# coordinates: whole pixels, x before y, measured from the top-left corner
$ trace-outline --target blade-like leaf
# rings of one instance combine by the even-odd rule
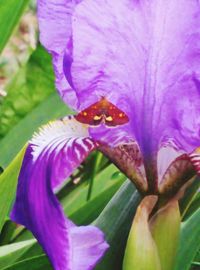
[[[4,172],[4,173],[0,175],[0,232],[5,221],[5,219],[8,214],[15,195],[16,186],[17,184],[17,180],[22,161],[24,155],[25,147],[24,147],[14,160],[7,168]]]
[[[194,196],[193,195],[193,200],[192,200],[190,205],[185,213],[184,218],[184,220],[186,220],[200,208],[200,194],[198,190]]]
[[[1,0],[0,3],[0,49],[0,53],[1,53],[12,32],[20,18],[26,6],[29,2],[29,0],[7,0],[5,1]]]
[[[6,244],[10,243],[10,239],[11,239],[16,230],[16,224],[10,221],[11,220],[6,220],[6,222],[5,222],[1,232],[0,235],[0,246],[3,245],[8,245]]]
[[[149,270],[161,270],[161,265],[160,260],[156,246],[150,230],[149,222],[149,218],[156,203],[158,199],[158,197],[154,195],[150,195],[144,197],[144,198],[137,208],[137,210],[132,224],[127,243],[123,263],[123,270],[130,270],[137,269],[144,270],[148,269]]]
[[[102,207],[106,206],[109,200],[114,194],[117,190],[122,184],[126,178],[123,174],[119,174],[119,176],[115,180],[111,179],[114,173],[118,172],[118,169],[113,165],[108,166],[108,167],[97,174],[94,179],[94,183],[92,192],[92,196],[89,202],[87,199],[88,189],[88,182],[83,183],[72,191],[70,194],[61,200],[65,213],[72,218],[74,222],[78,224],[82,224],[89,223],[96,219],[100,213],[98,210],[98,206],[102,205]],[[80,215],[81,211],[84,215]]]
[[[181,236],[178,253],[175,270],[189,270],[196,254],[200,247],[200,209],[198,209],[191,217],[184,222],[182,223]]]
[[[182,220],[185,220],[194,212],[191,206],[193,205],[193,203],[196,199],[199,193],[198,190],[200,186],[200,181],[199,176],[195,177],[194,178],[194,179],[190,186],[187,188],[184,194],[184,195],[179,202],[181,214]],[[199,206],[200,208],[200,203]],[[195,208],[194,210],[196,210]]]
[[[51,119],[63,116],[69,113],[70,111],[60,99],[58,94],[54,93],[39,105],[30,113],[15,126],[7,135],[7,136],[0,141],[0,166],[5,168],[11,161],[15,156],[21,148],[32,136],[39,126],[46,123]]]
[[[52,266],[51,266],[49,261],[45,255],[39,255],[41,256],[37,256],[26,259],[22,261],[9,266],[2,269],[3,270],[28,270],[26,269],[33,270],[53,270]]]
[[[135,212],[140,200],[140,196],[130,181],[127,181],[119,190],[108,204],[101,214],[96,220],[94,224],[104,231],[107,240],[110,245],[110,248],[100,264],[94,270],[103,270],[107,269],[112,270],[122,270],[122,262],[126,244],[127,239],[129,232],[133,219]]]
[[[0,269],[2,269],[7,266],[5,265],[10,265],[16,261],[20,257],[37,241],[33,240],[26,240],[28,241],[23,241],[18,243],[7,245],[0,247]]]
[[[55,93],[54,79],[53,70],[51,62],[51,58],[44,49],[40,46],[38,46],[35,52],[31,56],[27,64],[21,68],[9,85],[8,84],[7,90],[8,94],[3,100],[1,107],[0,116],[0,137],[2,138],[17,124],[30,112],[34,110],[41,102],[48,98],[50,94]],[[52,112],[56,110],[52,110],[53,106],[51,108]]]
[[[162,270],[173,270],[175,261],[176,260],[177,250],[179,242],[180,231],[181,219],[178,201],[173,199],[167,203],[168,204],[158,210],[156,214],[151,218],[150,223],[152,234],[154,241],[155,241],[159,256]]]

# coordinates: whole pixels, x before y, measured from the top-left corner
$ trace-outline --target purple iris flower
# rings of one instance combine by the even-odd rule
[[[128,116],[128,123],[111,127],[103,123],[95,127],[83,124],[72,117],[67,117],[44,126],[31,140],[26,152],[19,179],[16,201],[11,215],[13,220],[24,225],[31,230],[48,255],[55,269],[64,270],[85,270],[93,269],[108,247],[100,230],[92,226],[78,227],[66,218],[53,192],[81,163],[91,151],[98,149],[111,159],[134,183],[142,194],[174,195],[184,183],[200,170],[200,156],[199,152],[200,140],[199,132],[200,120],[200,6],[198,1],[193,0],[67,0],[38,0],[38,14],[41,42],[52,56],[56,79],[56,86],[62,99],[78,113],[104,98]]]

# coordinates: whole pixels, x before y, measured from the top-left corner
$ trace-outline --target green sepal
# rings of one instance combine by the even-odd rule
[[[178,202],[177,200],[171,200],[166,206],[162,208],[154,215],[150,221],[150,225],[153,237],[156,244],[161,264],[161,270],[170,270],[174,269],[175,260],[177,255],[177,250],[179,242],[180,228],[181,224],[181,220]]]
[[[158,252],[155,243],[151,234],[149,223],[149,217],[157,201],[157,196],[146,196],[142,201],[138,207],[137,210],[128,239],[124,259],[123,266],[123,270],[131,270],[135,269],[140,270],[161,270],[161,267]]]

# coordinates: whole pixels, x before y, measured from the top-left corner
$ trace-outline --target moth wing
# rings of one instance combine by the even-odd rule
[[[125,124],[129,122],[129,119],[127,115],[121,110],[114,105],[115,104],[109,103],[109,105],[106,113],[105,124],[109,126],[114,126],[121,125]]]
[[[99,103],[101,102],[96,102],[76,115],[75,118],[78,121],[85,124],[92,125],[96,126],[100,124],[102,120],[103,116],[101,112],[101,108],[99,107]]]

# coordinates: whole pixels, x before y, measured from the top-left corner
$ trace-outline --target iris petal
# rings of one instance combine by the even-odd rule
[[[84,254],[84,269],[90,270],[102,256],[108,246],[104,240],[102,232],[99,229],[92,226],[80,227],[76,227],[69,219],[64,216],[64,212],[55,195],[52,190],[59,185],[80,163],[91,151],[95,149],[96,145],[88,135],[87,128],[73,119],[63,119],[65,120],[56,121],[45,127],[33,138],[27,149],[20,174],[19,179],[16,200],[11,215],[12,220],[27,227],[32,232],[47,254],[53,266],[57,270],[83,269],[78,266],[75,256],[78,249],[78,254]],[[79,245],[83,237],[83,231],[88,239],[87,245]]]
[[[65,101],[74,108],[76,108],[77,100],[76,94],[67,80],[64,73],[63,67],[64,55],[67,51],[69,56],[66,70],[70,71],[71,62],[71,58],[70,53],[72,51],[71,36],[72,29],[71,28],[71,16],[76,5],[80,1],[76,0],[56,0],[58,1],[50,0],[38,0],[37,3],[38,11],[38,15],[40,34],[40,41],[44,46],[52,55],[55,73],[56,73],[56,85],[59,93],[63,99]]]
[[[152,175],[150,182],[159,177],[156,171],[157,155],[160,148],[167,143],[182,152],[189,153],[199,146],[200,142],[200,85],[199,81],[200,59],[199,53],[200,43],[200,7],[196,0],[189,1],[183,0],[168,1],[164,3],[160,0],[146,1],[131,1],[127,0],[119,1],[98,1],[84,0],[77,6],[73,15],[72,31],[73,35],[73,60],[71,72],[77,95],[83,107],[87,103],[92,103],[101,96],[105,96],[129,116],[131,128],[129,131],[133,138],[138,142],[144,157],[145,168],[148,176]],[[86,101],[86,96],[90,97]]]
[[[56,0],[58,1],[50,0],[38,0],[38,15],[40,31],[40,40],[47,50],[51,52],[58,53],[65,51],[67,42],[71,35],[71,16],[77,1],[65,0]]]
[[[150,1],[93,1],[87,0],[82,2],[76,7],[73,17],[72,29],[73,33],[73,53],[72,78],[81,104],[91,103],[101,95],[109,97],[120,108],[127,113],[132,122],[134,133],[143,151],[148,157],[158,150],[160,143],[173,138],[179,147],[189,152],[199,145],[199,127],[200,121],[199,116],[200,110],[199,81],[199,67],[200,9],[197,1],[172,0],[165,3],[159,0]],[[85,96],[90,96],[89,100],[85,100]]]
[[[94,266],[104,254],[108,247],[107,243],[105,242],[103,233],[97,228],[93,226],[85,226],[80,227],[73,227],[70,232],[71,232],[71,243],[73,246],[73,258],[72,265],[71,269],[74,270],[90,270],[94,269]]]
[[[52,160],[51,174],[52,180],[51,179],[53,188],[57,187],[65,179],[74,171],[87,156],[88,154],[98,146],[98,144],[90,138],[88,131],[87,126],[79,123],[75,119],[70,117],[67,117],[62,120],[51,122],[45,126],[40,129],[39,133],[34,135],[31,141],[32,154],[33,158],[33,163],[39,159],[43,161],[47,159]]]
[[[129,132],[130,137],[138,143],[144,158],[145,171],[151,182],[158,178],[157,165],[157,158],[159,150],[166,144],[182,153],[190,153],[200,146],[200,58],[199,54],[200,44],[200,7],[197,0],[172,0],[165,2],[161,0],[141,0],[137,1],[129,0],[96,0],[68,1],[60,0],[52,5],[53,1],[39,0],[42,6],[39,10],[41,41],[47,48],[47,42],[44,37],[48,38],[48,48],[53,56],[58,88],[64,101],[77,110],[81,110],[100,100],[102,96],[112,103],[128,115],[130,121],[128,125],[118,128]],[[65,29],[54,31],[49,30],[49,21],[54,30],[66,23]],[[49,46],[50,41],[45,31],[50,31],[50,36],[53,46]]]

